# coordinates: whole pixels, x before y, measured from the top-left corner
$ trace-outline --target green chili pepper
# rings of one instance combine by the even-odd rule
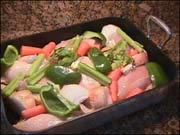
[[[50,64],[48,64],[42,67],[35,73],[30,76],[27,81],[29,83],[27,84],[34,85],[35,84],[45,76],[45,73]]]
[[[168,78],[161,66],[157,63],[153,62],[148,62],[146,65],[146,66],[148,70],[150,75],[151,75],[151,79],[154,86],[155,85],[157,87],[161,86],[162,85],[167,83],[168,82]]]
[[[49,86],[43,86],[41,90],[40,95],[42,101],[49,113],[51,113],[59,117],[64,117],[64,116],[66,117],[70,115],[73,111],[79,108],[79,105],[77,105],[73,104],[73,103],[62,96],[57,88],[52,85],[47,85]]]
[[[52,81],[57,84],[63,85],[68,84],[78,84],[80,82],[81,78],[81,74],[78,72],[76,72],[69,68],[57,65],[50,65],[47,70],[46,72],[46,76]]]
[[[85,64],[80,62],[78,65],[78,67],[80,71],[81,72],[91,77],[96,80],[100,83],[104,85],[109,85],[111,83],[111,79],[107,77],[103,74],[97,71],[91,67]]]
[[[100,39],[102,41],[102,45],[105,45],[106,41],[106,40],[105,36],[101,33],[89,31],[87,31],[83,33],[83,37],[84,39],[95,38],[93,37]]]
[[[3,58],[1,58],[1,61],[0,59],[2,65],[5,65],[3,66],[8,67],[14,64],[15,61],[18,57],[18,51],[14,46],[10,45],[9,44],[5,51]]]
[[[19,73],[14,80],[13,80],[2,90],[2,94],[6,96],[10,96],[13,92],[18,86],[20,82],[20,81],[24,79],[25,75],[24,73]]]
[[[102,73],[106,74],[112,70],[110,61],[108,60],[100,50],[96,48],[92,48],[88,53],[89,58],[91,59],[97,71],[98,71]]]
[[[32,74],[37,72],[45,57],[45,55],[43,54],[39,54],[35,61],[33,63],[28,73],[28,76],[31,76]]]

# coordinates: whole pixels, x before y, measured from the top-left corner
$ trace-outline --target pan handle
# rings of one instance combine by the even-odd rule
[[[154,22],[155,23],[160,27],[166,32],[166,38],[163,43],[162,41],[158,46],[158,48],[162,49],[165,45],[171,38],[172,37],[172,33],[169,27],[160,19],[154,16],[150,15],[151,16],[148,16],[146,21],[147,23],[147,36],[150,40],[151,38],[151,30],[150,21]]]

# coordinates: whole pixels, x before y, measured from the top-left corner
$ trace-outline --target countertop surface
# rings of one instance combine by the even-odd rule
[[[154,2],[146,1],[141,2],[139,1],[135,2],[117,1],[108,1],[104,2],[92,1],[41,1],[38,2],[34,1],[22,1],[24,2],[16,1],[1,1],[1,42],[19,37],[52,30],[64,27],[105,17],[119,17],[123,15],[127,16],[129,20],[142,30],[145,34],[147,33],[145,20],[148,15],[153,15],[159,18],[165,22],[170,28],[173,34],[171,39],[166,45],[163,50],[179,67],[179,7],[180,3],[177,1],[159,1],[161,2],[153,1]],[[136,133],[145,134],[177,134],[180,132],[179,119],[180,121],[179,110],[180,106],[179,85],[179,79],[176,80],[176,85],[171,89],[172,93],[164,100],[160,103],[156,105],[151,106],[145,109],[128,116],[121,118],[86,132],[84,134],[92,133],[97,134],[108,134],[112,133],[117,134],[132,134]],[[152,29],[153,33],[152,39],[157,45],[162,41],[165,36],[159,28],[154,25]],[[7,128],[1,122],[1,134],[9,133]]]

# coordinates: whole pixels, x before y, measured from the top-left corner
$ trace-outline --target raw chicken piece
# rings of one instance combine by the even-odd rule
[[[52,127],[58,124],[63,122],[64,121],[59,118],[53,115],[49,114],[41,114],[39,115],[38,115],[24,121],[18,122],[17,124],[13,125],[15,128],[26,131],[37,131],[49,128],[50,127]]]
[[[13,108],[15,109],[19,109],[15,111],[20,112],[22,111],[22,110],[34,107],[36,105],[35,103],[35,99],[33,97],[32,93],[28,90],[23,90],[15,92],[10,96],[9,101],[13,104]]]
[[[40,99],[40,94],[33,93],[33,98],[35,99],[36,105],[42,104],[41,97]]]
[[[55,49],[61,48],[66,46],[68,42],[69,41],[61,41],[61,42],[57,44]]]
[[[118,92],[119,100],[121,100],[125,98],[129,92],[130,91],[136,88],[141,88],[139,89],[145,90],[145,89],[151,82],[151,80],[148,72],[146,67],[144,66],[141,66],[137,67],[133,70],[128,73],[128,74],[121,76],[119,80],[118,81]]]
[[[91,67],[93,68],[94,66],[92,62],[89,58],[90,57],[84,56],[80,57],[76,60],[81,62],[85,64],[86,64]]]
[[[47,85],[49,81],[51,83],[53,82],[51,81],[46,77],[45,77],[41,79],[38,83],[42,85]]]
[[[116,44],[122,39],[120,35],[118,35],[117,31],[118,27],[112,24],[107,24],[109,25],[105,25],[102,29],[101,33],[105,36],[107,41],[106,40],[106,45],[115,45]]]
[[[101,87],[97,88],[89,90],[90,94],[90,95],[86,103],[88,104],[86,105],[90,105],[90,108],[95,109],[102,107],[105,107],[107,105],[112,104],[112,102],[111,98],[109,94],[109,89],[106,87]]]
[[[19,58],[18,61],[25,62],[28,64],[32,64],[37,57],[37,55],[27,55],[29,56],[24,56]]]
[[[27,73],[31,66],[31,64],[27,64],[26,62],[18,61],[16,61],[5,73],[6,80],[9,82],[15,78],[19,73],[24,72],[22,73]]]
[[[148,62],[148,57],[147,53],[143,52],[138,54],[137,54],[131,57],[134,59],[136,67],[137,66],[139,66],[144,64]]]
[[[73,103],[75,104],[79,104],[86,100],[89,96],[89,93],[87,89],[79,85],[75,84],[70,84],[72,85],[67,85],[63,86],[63,87],[60,91],[60,92],[62,95]]]
[[[80,74],[82,75],[82,78],[80,82],[80,85],[84,87],[84,88],[88,88],[86,89],[90,90],[101,86],[99,82],[98,82],[92,78],[84,74]]]
[[[90,113],[94,111],[95,111],[95,109],[91,109],[84,105],[85,104],[80,104],[80,108],[82,111],[82,112],[86,114],[86,113]]]
[[[27,88],[27,84],[26,80],[22,80],[22,82],[21,80],[17,89],[18,90],[23,90]]]
[[[146,91],[150,90],[154,88],[153,84],[152,83],[146,87],[145,91]]]

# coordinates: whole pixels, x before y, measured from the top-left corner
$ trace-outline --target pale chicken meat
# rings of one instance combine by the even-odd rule
[[[20,113],[22,110],[31,108],[36,106],[35,100],[31,92],[32,91],[26,90],[23,90],[15,92],[9,97],[9,101],[12,105],[15,110],[16,108],[17,113]]]
[[[70,101],[75,104],[79,104],[86,100],[89,96],[89,91],[85,88],[79,85],[75,84],[70,84],[72,85],[67,85],[63,86],[63,87],[60,91],[61,94]]]
[[[151,80],[148,72],[146,66],[140,66],[138,67],[137,67],[133,70],[128,73],[128,74],[121,76],[119,80],[118,81],[118,94],[119,100],[121,100],[125,98],[130,91],[136,88],[141,88],[139,89],[145,90],[146,87],[150,84],[151,84]]]
[[[9,82],[15,78],[18,74],[24,72],[22,73],[27,73],[31,67],[31,64],[29,64],[25,62],[19,61],[17,61],[9,68],[8,69],[5,73],[5,77],[8,82]]]
[[[24,121],[18,122],[17,124],[13,125],[15,128],[26,131],[37,131],[49,128],[57,125],[63,122],[63,120],[58,117],[55,116],[50,114],[42,114],[35,116]]]
[[[86,103],[87,103],[88,106],[91,106],[89,107],[95,109],[99,108],[104,107],[110,104],[112,104],[112,102],[111,98],[109,94],[109,90],[108,87],[101,87],[103,86],[93,89],[89,90],[90,94],[90,95]]]
[[[118,27],[112,24],[107,24],[109,25],[105,25],[102,29],[101,33],[105,36],[106,40],[107,40],[106,43],[107,46],[112,45],[114,45],[118,43],[122,38],[121,37],[117,32]]]
[[[133,56],[132,57],[134,61],[136,66],[139,66],[144,64],[148,62],[148,56],[146,52],[142,52],[140,53],[139,53]]]
[[[37,57],[37,55],[27,55],[29,56],[24,56],[19,58],[18,61],[25,62],[28,64],[32,64],[35,60]]]

